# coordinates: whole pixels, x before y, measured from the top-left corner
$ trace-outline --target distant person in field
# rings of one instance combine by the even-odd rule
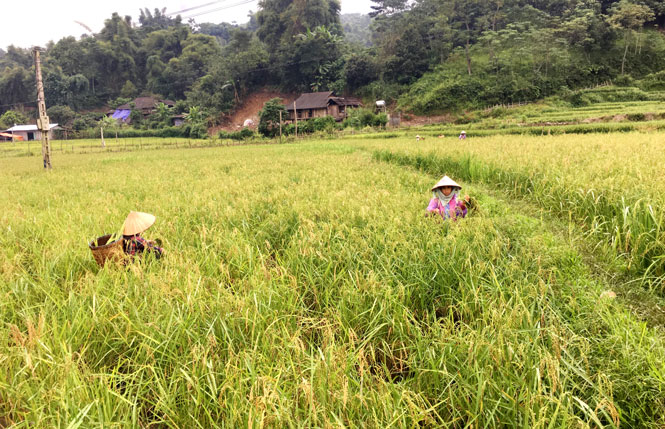
[[[465,131],[461,131],[460,135],[459,136],[459,140],[465,140],[466,138],[466,133]]]
[[[158,247],[156,242],[147,240],[140,235],[154,224],[156,217],[151,214],[140,212],[131,211],[126,219],[123,227],[124,251],[128,256],[134,257],[139,254],[148,253],[152,254],[158,259],[163,255],[164,251],[161,247]]]
[[[468,194],[462,199],[458,196],[462,187],[446,175],[432,188],[433,196],[427,208],[427,214],[432,215],[439,214],[444,220],[462,218],[467,215],[467,204],[470,200]]]

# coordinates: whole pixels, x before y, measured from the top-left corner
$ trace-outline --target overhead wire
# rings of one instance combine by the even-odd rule
[[[192,15],[182,17],[184,18],[182,19],[188,19],[216,12],[234,7],[254,2],[259,1],[257,0],[243,0],[238,2],[221,7],[212,9],[207,11],[199,12]]]
[[[214,4],[223,2],[229,0],[217,0],[197,6],[195,6],[178,11],[174,12],[166,13],[166,15],[171,16],[198,9],[209,6]]]
[[[37,103],[36,99],[35,101],[30,101],[13,103],[5,104],[0,105],[0,107],[11,107],[20,105],[31,104]]]
[[[269,70],[279,68],[288,65],[295,65],[318,61],[318,59],[311,59],[309,60],[304,60],[288,62],[270,66],[254,68],[254,69],[245,70],[245,73],[251,73]],[[182,18],[187,19],[230,8],[237,6],[254,2],[259,0],[243,0],[239,2],[199,13]],[[220,0],[206,4],[190,8],[186,10],[191,10],[207,6],[211,4],[223,2],[229,0]],[[0,105],[0,107],[4,107],[34,103],[38,101],[29,101],[31,102],[16,103]]]

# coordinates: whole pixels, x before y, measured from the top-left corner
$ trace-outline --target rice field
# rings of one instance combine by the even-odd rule
[[[587,106],[575,107],[559,107],[542,103],[529,104],[525,106],[505,110],[501,112],[506,116],[503,122],[515,124],[519,122],[530,124],[537,124],[550,122],[557,123],[576,123],[595,120],[605,120],[634,118],[636,114],[644,120],[662,119],[665,112],[665,105],[661,100],[656,101],[630,101],[608,102],[596,102]],[[487,115],[492,116],[491,111]]]
[[[597,238],[574,210],[568,218],[550,207],[545,185],[562,182],[568,190],[591,183],[615,203],[627,178],[611,183],[608,167],[629,175],[640,165],[622,167],[620,152],[569,160],[555,149],[567,142],[554,137],[507,141],[469,138],[463,146],[449,138],[418,145],[410,138],[310,140],[298,144],[86,153],[53,153],[53,172],[43,172],[38,157],[0,156],[0,294],[0,335],[0,426],[23,427],[517,427],[664,427],[665,345],[663,327],[646,321],[618,296],[613,278],[599,274],[580,244]],[[147,259],[125,268],[97,267],[86,245],[92,238],[116,230],[130,209],[154,213],[158,220],[145,236],[162,240],[167,253],[161,261]],[[455,175],[482,208],[465,220],[445,223],[423,216],[431,185],[444,173]],[[657,137],[644,157],[644,184],[630,191],[660,211]],[[547,178],[538,197],[508,189],[508,177],[526,171],[534,178]],[[586,170],[570,182],[577,161]],[[612,148],[630,143],[613,134]],[[597,260],[598,265],[617,270],[614,261]]]
[[[436,137],[442,134],[448,136],[458,135],[461,128],[477,136],[514,135],[524,135],[539,136],[544,135],[635,132],[665,131],[665,104],[661,101],[642,101],[596,102],[588,106],[579,107],[561,106],[552,101],[545,101],[511,108],[498,108],[468,112],[456,117],[449,118],[452,123],[436,123],[422,126],[416,131],[421,135]],[[402,136],[403,132],[397,130],[396,134]]]
[[[663,133],[617,133],[608,135],[512,136],[499,136],[480,138],[471,137],[462,142],[455,138],[429,139],[416,143],[415,138],[392,139],[389,146],[380,140],[369,139],[362,142],[362,146],[373,152],[377,158],[415,166],[431,173],[445,170],[471,181],[490,184],[513,196],[525,197],[547,209],[585,225],[588,233],[594,236],[599,244],[610,246],[627,259],[629,266],[644,272],[662,276],[665,272],[665,198],[665,150]],[[655,284],[662,289],[664,285],[661,279]]]
[[[211,139],[165,138],[116,138],[109,136],[104,139],[104,146],[101,139],[60,139],[51,141],[51,150],[53,155],[57,156],[63,154],[87,154],[149,150],[229,146],[237,143],[229,140]],[[9,141],[0,143],[0,158],[34,156],[41,156],[41,141]]]

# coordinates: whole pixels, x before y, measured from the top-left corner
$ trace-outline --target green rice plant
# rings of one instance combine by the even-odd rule
[[[597,276],[568,238],[568,223],[516,206],[510,195],[465,179],[463,184],[483,208],[477,215],[452,223],[422,216],[439,171],[425,172],[373,160],[367,151],[397,145],[406,153],[414,141],[395,138],[382,142],[375,139],[306,141],[292,145],[272,145],[54,155],[54,170],[45,175],[35,158],[0,158],[0,203],[4,209],[0,214],[0,335],[7,340],[0,343],[0,422],[12,427],[247,427],[379,426],[486,427],[662,427],[665,423],[665,343],[659,328],[647,325],[619,300],[601,297],[614,283]],[[113,230],[130,209],[151,212],[159,218],[151,231],[164,238],[167,255],[159,261],[143,260],[126,269],[96,266],[86,247],[91,232]],[[488,166],[471,155],[463,160],[472,178],[483,178]],[[534,165],[530,183],[513,185],[549,201],[536,179],[540,172]],[[421,157],[422,168],[436,164],[441,156]]]
[[[571,216],[587,225],[601,243],[606,243],[628,259],[628,268],[635,267],[640,271],[661,275],[665,274],[665,264],[662,256],[665,252],[665,235],[663,231],[663,211],[660,191],[663,182],[657,179],[663,174],[656,160],[662,159],[662,152],[656,156],[658,138],[653,136],[650,149],[638,134],[617,141],[621,146],[602,145],[602,151],[608,152],[617,149],[617,155],[635,150],[631,158],[639,158],[641,162],[634,163],[620,156],[598,157],[593,150],[578,160],[571,151],[581,152],[590,148],[582,144],[577,147],[574,139],[541,142],[522,139],[522,144],[507,145],[499,142],[502,153],[496,152],[497,147],[487,146],[487,140],[464,144],[464,148],[454,147],[452,152],[441,149],[450,147],[450,143],[434,143],[440,147],[435,151],[425,151],[433,144],[427,143],[407,151],[391,149],[378,149],[373,152],[376,159],[415,167],[430,173],[444,172],[469,181],[490,184],[516,196],[528,197],[540,205],[565,217]],[[637,183],[631,174],[625,174],[626,169],[633,169],[637,176],[648,177],[647,167],[654,171],[650,179]],[[613,163],[613,167],[606,171],[596,170],[592,162],[602,169]],[[584,181],[598,173],[601,180],[593,179],[594,183]],[[625,170],[622,176],[615,176],[613,168]],[[558,160],[569,164],[551,164]],[[511,159],[515,154],[521,159]]]

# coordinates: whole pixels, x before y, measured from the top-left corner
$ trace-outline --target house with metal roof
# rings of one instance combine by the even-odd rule
[[[158,104],[163,103],[168,107],[173,107],[175,104],[175,102],[168,100],[161,100],[154,97],[138,97],[133,100],[134,105],[136,110],[140,110],[145,115],[152,113],[156,110]],[[127,110],[131,109],[131,103],[127,103],[117,107],[118,110]]]
[[[25,141],[37,140],[41,140],[42,136],[41,131],[37,127],[37,125],[15,125],[4,132],[8,133],[15,137],[16,141],[21,139]],[[49,139],[53,139],[53,130],[60,128],[57,123],[53,124],[49,124]]]
[[[336,97],[332,91],[325,92],[303,93],[294,101],[285,105],[285,107],[289,114],[288,120],[295,120],[297,114],[298,120],[304,120],[321,117],[332,116],[338,121],[345,119],[349,108],[356,108],[362,106],[360,100],[350,97]]]
[[[175,102],[168,100],[161,100],[154,97],[139,97],[134,99],[131,103],[127,103],[119,106],[114,110],[109,110],[108,115],[120,122],[130,124],[131,120],[130,116],[132,108],[141,112],[144,118],[156,112],[157,106],[161,103],[163,103],[170,108],[174,107]]]

